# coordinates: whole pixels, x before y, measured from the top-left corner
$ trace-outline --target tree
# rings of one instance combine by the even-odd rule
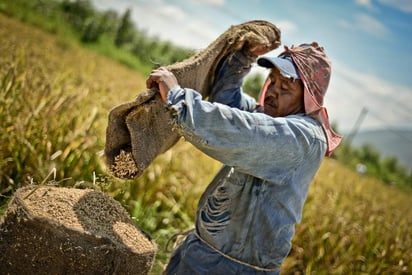
[[[81,35],[81,41],[86,43],[97,42],[100,37],[104,34],[107,34],[108,37],[114,37],[119,20],[116,12],[111,11],[107,11],[102,14],[97,14],[93,17],[89,17],[84,23]]]
[[[95,15],[95,11],[90,1],[88,0],[77,0],[73,1],[69,0],[65,0],[61,2],[60,7],[68,23],[73,26],[75,30],[81,33],[83,30],[85,22],[86,22]]]
[[[257,100],[259,99],[259,95],[261,91],[263,84],[264,80],[262,75],[257,73],[256,74],[250,75],[246,80],[244,83],[243,88],[244,91],[253,97]]]
[[[135,27],[131,19],[131,9],[127,9],[121,18],[120,24],[117,30],[117,31],[114,42],[117,47],[120,47],[125,45],[126,44],[133,42],[133,41],[135,37]]]

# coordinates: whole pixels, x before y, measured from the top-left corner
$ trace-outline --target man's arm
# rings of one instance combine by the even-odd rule
[[[242,87],[244,78],[251,70],[251,64],[257,59],[247,51],[242,50],[234,53],[225,60],[220,67],[216,76],[215,82],[209,96],[209,102],[216,102],[247,111],[254,111],[256,104],[256,100],[242,91]]]

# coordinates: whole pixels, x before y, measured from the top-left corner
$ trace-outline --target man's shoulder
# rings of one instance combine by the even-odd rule
[[[308,133],[309,134],[318,139],[324,140],[326,143],[326,138],[322,125],[319,121],[312,117],[306,114],[301,114],[290,115],[285,118],[289,121],[287,122],[294,125],[301,131],[307,131]]]
[[[306,114],[302,113],[298,114],[297,114],[286,116],[285,118],[291,122],[300,123],[310,126],[317,127],[321,127],[321,123],[319,122],[314,118]]]

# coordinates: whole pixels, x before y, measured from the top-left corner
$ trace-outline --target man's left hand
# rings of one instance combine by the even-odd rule
[[[247,49],[252,55],[257,56],[263,55],[279,47],[281,43],[278,41],[276,41],[270,44],[266,44],[262,45],[263,44],[253,45],[247,45]]]

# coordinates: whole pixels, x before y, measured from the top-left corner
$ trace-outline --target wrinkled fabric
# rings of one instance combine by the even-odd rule
[[[225,62],[217,77],[216,85],[210,95],[209,102],[203,101],[201,95],[194,90],[177,87],[169,92],[167,98],[168,107],[174,116],[175,126],[184,138],[206,154],[225,164],[206,189],[199,201],[196,217],[196,232],[203,242],[192,233],[174,253],[166,270],[166,274],[192,274],[279,274],[279,271],[266,272],[246,267],[243,263],[265,269],[279,269],[290,250],[295,226],[301,219],[303,206],[311,182],[322,161],[327,149],[327,140],[320,123],[313,118],[304,114],[293,115],[275,118],[262,113],[254,112],[256,105],[255,100],[241,91],[242,79],[250,70],[250,60],[239,51]]]
[[[324,98],[328,87],[331,74],[331,63],[324,51],[323,47],[321,47],[315,42],[308,44],[302,44],[296,47],[289,48],[285,47],[285,51],[279,55],[290,54],[299,71],[300,76],[304,84],[304,95],[305,113],[313,117],[321,123],[328,137],[328,149],[325,155],[330,156],[342,140],[342,136],[334,132],[330,125],[327,109],[323,105]]]
[[[171,259],[167,269],[166,274],[176,274],[199,275],[210,274],[223,275],[221,274],[230,275],[228,274],[257,275],[261,274],[270,275],[278,275],[280,270],[270,271],[264,271],[258,270],[239,264],[224,257],[213,249],[201,241],[196,235],[192,233],[188,236],[183,244],[178,247]],[[199,264],[199,260],[201,260],[201,264]]]

